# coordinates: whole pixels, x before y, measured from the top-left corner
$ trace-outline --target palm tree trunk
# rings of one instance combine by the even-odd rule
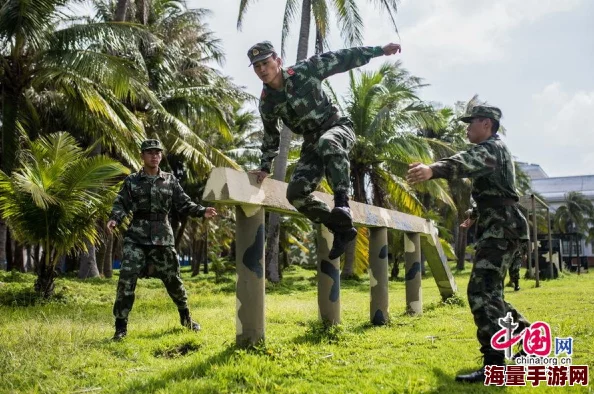
[[[0,266],[2,266],[6,260],[7,232],[7,226],[5,222],[0,220]]]
[[[265,256],[266,276],[269,281],[276,283],[280,281],[279,270],[279,247],[280,219],[278,214],[270,212],[269,216],[267,236],[267,243]],[[285,181],[289,153],[292,136],[292,131],[283,125],[280,137],[279,152],[278,156],[274,159],[274,169],[272,177],[274,180]],[[303,0],[300,32],[297,53],[297,61],[307,58],[309,36],[311,19],[311,0]]]
[[[11,232],[9,228],[7,228],[6,252],[6,271],[10,271],[14,269],[13,253],[13,244],[11,234]]]
[[[118,0],[117,3],[114,20],[117,22],[122,22],[126,20],[127,9],[128,9],[129,4],[129,0]]]
[[[33,255],[33,249],[31,245],[27,245],[26,248],[26,256],[25,271],[27,272],[31,272],[34,270]]]
[[[148,0],[136,0],[136,6],[137,8],[136,13],[136,17],[139,23],[143,25],[147,25],[149,20],[150,10],[150,1]]]
[[[40,260],[40,264],[38,264],[37,274],[37,278],[34,285],[34,289],[38,295],[44,298],[50,298],[54,294],[56,273],[53,264],[51,260],[51,252],[48,250],[46,250],[47,246],[46,244]]]
[[[25,263],[23,254],[24,250],[24,245],[19,242],[15,240],[14,245],[14,252],[13,263],[14,269],[18,270],[20,272],[25,272]]]
[[[111,278],[113,275],[113,266],[114,256],[117,251],[118,242],[118,238],[111,234],[108,237],[107,242],[106,251],[103,263],[103,274],[105,278]]]
[[[99,273],[97,265],[96,252],[96,247],[91,242],[87,241],[86,243],[88,251],[81,253],[79,263],[79,271],[78,278],[83,279],[99,277]]]

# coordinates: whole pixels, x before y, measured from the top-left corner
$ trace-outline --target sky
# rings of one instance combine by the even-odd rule
[[[540,165],[549,177],[594,174],[594,126],[589,122],[594,116],[594,25],[591,20],[594,15],[594,0],[401,0],[396,18],[399,34],[395,33],[388,16],[373,6],[374,1],[358,0],[364,24],[364,45],[384,45],[392,41],[402,45],[402,53],[396,56],[373,59],[364,69],[373,70],[386,61],[401,59],[406,69],[430,85],[419,93],[424,100],[450,106],[457,101],[468,101],[474,94],[503,110],[502,123],[508,131],[504,139],[517,160]],[[235,28],[240,0],[187,0],[189,8],[208,8],[213,12],[207,19],[210,29],[221,39],[226,55],[226,62],[219,68],[250,93],[259,97],[262,84],[248,66],[247,49],[258,41],[269,40],[279,49],[285,0],[256,0],[249,8],[240,31]],[[285,65],[295,62],[298,28],[297,19],[292,26]],[[338,74],[329,79],[339,96],[347,92],[348,74]],[[330,39],[330,51],[343,48],[344,44],[336,28]]]

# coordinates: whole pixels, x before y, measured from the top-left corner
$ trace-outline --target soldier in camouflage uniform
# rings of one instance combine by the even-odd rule
[[[280,119],[295,133],[303,136],[304,140],[299,160],[290,180],[287,191],[287,200],[314,223],[321,223],[334,233],[334,241],[329,254],[331,260],[343,254],[347,245],[357,235],[348,204],[348,191],[350,187],[350,170],[349,153],[356,140],[350,119],[343,117],[322,88],[322,81],[328,77],[367,64],[371,58],[400,52],[400,44],[389,44],[385,46],[351,48],[314,56],[287,68],[282,68],[282,61],[269,41],[254,44],[248,51],[249,60],[255,72],[264,84],[261,95],[259,108],[264,127],[264,138],[261,148],[262,153],[260,169],[255,172],[260,183],[270,172],[272,162],[278,153],[280,134]],[[325,174],[334,193],[335,207],[331,210],[327,205],[312,194]]]
[[[121,190],[115,200],[107,227],[109,232],[131,213],[132,220],[124,236],[123,256],[113,313],[116,318],[114,340],[121,340],[127,333],[127,321],[134,302],[137,279],[145,274],[157,277],[163,281],[168,293],[178,308],[182,325],[195,331],[200,331],[200,325],[191,319],[187,303],[187,295],[181,279],[178,257],[174,245],[174,235],[169,219],[169,212],[173,208],[182,215],[211,218],[218,214],[214,208],[205,208],[192,202],[189,196],[185,194],[177,179],[171,174],[160,170],[159,165],[162,158],[162,147],[160,141],[154,139],[144,140],[141,146],[143,167],[139,172],[129,175],[125,180]]]
[[[526,258],[528,251],[528,240],[521,242],[520,246],[515,254],[509,269],[510,282],[507,286],[514,287],[514,291],[519,291],[520,289],[519,283],[521,266],[523,262]]]
[[[461,226],[467,228],[477,221],[477,237],[475,257],[467,291],[469,303],[477,329],[477,334],[484,360],[483,368],[470,374],[457,376],[455,380],[466,382],[484,382],[484,365],[505,365],[504,353],[492,348],[490,342],[492,336],[499,330],[498,319],[506,316],[507,312],[511,312],[514,319],[518,324],[516,334],[531,324],[509,304],[504,301],[503,290],[505,275],[522,240],[527,238],[527,223],[517,204],[519,198],[516,192],[514,163],[510,152],[497,133],[502,112],[498,108],[478,103],[474,105],[469,105],[466,113],[460,120],[468,124],[467,135],[470,142],[476,144],[468,150],[429,165],[414,163],[410,165],[407,179],[412,184],[436,178],[452,179],[457,178],[473,178],[472,196],[478,206]]]

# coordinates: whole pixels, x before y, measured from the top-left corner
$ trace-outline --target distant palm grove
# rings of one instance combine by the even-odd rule
[[[210,10],[189,8],[184,0],[93,0],[93,17],[75,16],[70,7],[77,2],[65,0],[0,0],[0,120],[1,134],[0,211],[0,264],[6,269],[36,274],[35,291],[44,298],[54,295],[54,278],[75,271],[80,279],[111,275],[121,257],[122,231],[109,235],[105,229],[112,202],[125,176],[140,169],[140,142],[147,138],[159,138],[165,149],[161,169],[173,173],[193,200],[198,201],[212,168],[224,166],[246,171],[258,167],[262,129],[257,109],[257,98],[240,88],[244,81],[236,81],[216,68],[225,61],[224,44],[207,25]],[[379,64],[372,71],[350,71],[348,91],[338,97],[329,83],[326,87],[342,111],[352,119],[357,139],[351,154],[351,196],[355,200],[435,220],[450,259],[464,267],[467,234],[458,227],[470,206],[470,181],[437,181],[412,187],[404,181],[409,163],[418,161],[428,163],[467,148],[464,126],[456,120],[465,106],[463,102],[440,104],[422,101],[418,96],[427,83],[404,68],[400,60]],[[357,7],[376,6],[395,27],[396,1],[287,0],[280,48],[287,64],[327,50],[329,34],[340,34],[346,46],[361,45],[364,27]],[[178,253],[197,275],[202,268],[215,271],[218,278],[234,265],[234,211],[218,206],[220,216],[211,222],[172,215]],[[283,269],[292,264],[309,264],[314,247],[311,224],[303,218],[270,216],[267,255],[267,278],[274,282],[282,280]],[[587,236],[594,209],[574,195],[555,222],[562,233],[573,223]],[[343,276],[358,276],[367,269],[367,233],[362,230],[343,260]],[[292,143],[290,130],[282,133],[280,154],[275,163],[274,177],[286,181],[298,156],[298,144]],[[390,233],[391,264],[403,259],[403,233]],[[222,28],[240,28],[252,1],[237,0],[237,25]],[[286,40],[294,34],[300,40],[296,58],[284,53]],[[516,176],[519,193],[530,191],[530,179],[518,170]],[[308,48],[310,25],[315,27],[315,49]],[[339,23],[329,24],[330,12]],[[299,22],[298,29],[291,30],[292,21]]]

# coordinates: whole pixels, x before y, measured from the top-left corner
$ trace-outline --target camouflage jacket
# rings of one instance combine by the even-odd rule
[[[199,217],[203,216],[206,208],[192,202],[190,198],[183,190],[178,181],[172,174],[159,170],[159,174],[155,177],[149,176],[142,170],[128,176],[124,181],[123,185],[114,202],[110,218],[120,224],[125,217],[132,213],[132,220],[124,236],[124,241],[144,245],[163,245],[170,246],[174,245],[174,235],[169,219],[169,212],[173,208],[182,215],[189,215]]]
[[[473,178],[472,196],[478,208],[473,211],[478,212],[477,230],[478,240],[489,238],[508,239],[527,239],[527,223],[517,204],[511,205],[503,205],[502,202],[512,203],[519,200],[515,185],[515,169],[510,151],[497,134],[495,135],[465,151],[432,164],[433,178],[444,178],[448,179],[461,178]],[[477,215],[471,215],[474,219]]]
[[[322,88],[322,81],[328,77],[367,64],[371,58],[384,55],[382,47],[359,47],[321,54],[297,63],[293,66],[282,70],[284,82],[282,90],[275,90],[264,84],[260,100],[259,108],[264,127],[264,137],[261,149],[261,169],[269,172],[273,159],[277,156],[280,137],[280,125],[278,121],[282,120],[295,134],[307,134],[314,133],[326,126],[328,121],[339,112]]]

